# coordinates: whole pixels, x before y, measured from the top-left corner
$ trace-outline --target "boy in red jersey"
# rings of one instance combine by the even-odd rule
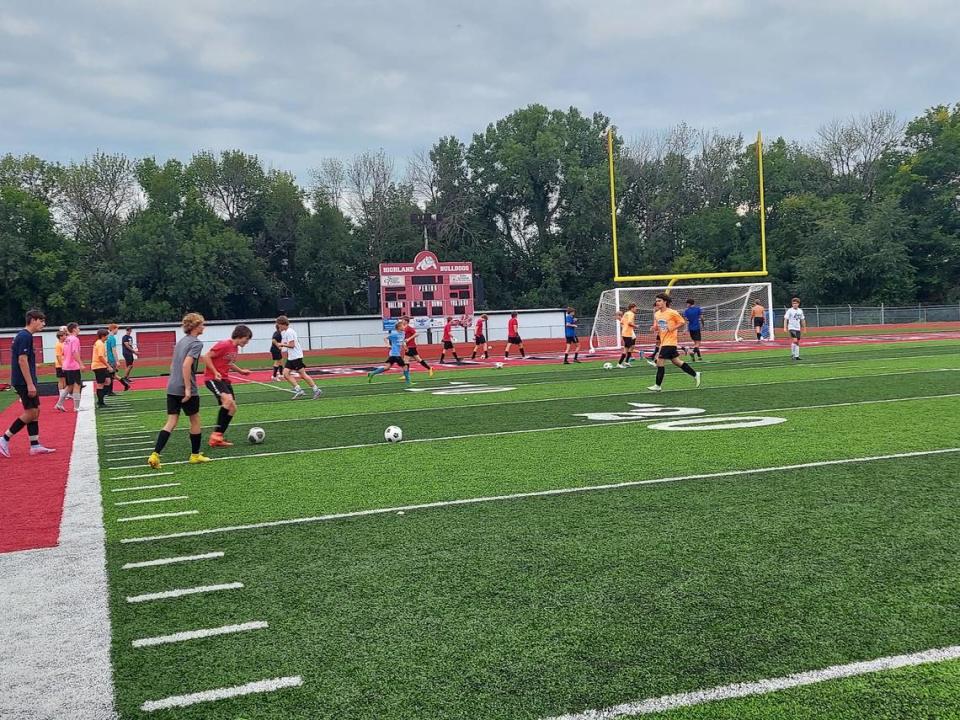
[[[237,409],[233,388],[229,376],[230,369],[245,375],[251,374],[248,369],[238,367],[235,363],[239,349],[247,345],[252,337],[252,331],[246,325],[239,325],[234,328],[230,339],[220,340],[202,356],[205,367],[205,385],[215,396],[220,406],[217,422],[209,439],[209,447],[232,447],[232,443],[224,439],[224,435]]]
[[[404,340],[406,351],[406,357],[418,361],[429,373],[429,377],[433,378],[434,372],[432,368],[418,353],[417,345],[416,341],[417,331],[411,326],[409,317],[403,317],[405,323],[404,330]]]
[[[455,361],[458,365],[462,362],[458,356],[455,347],[452,336],[452,331],[454,326],[462,326],[461,322],[456,320],[451,316],[447,316],[443,330],[442,343],[442,350],[438,362],[442,364],[444,361],[446,351],[451,350]]]
[[[508,337],[504,352],[504,358],[509,358],[509,353],[511,345],[517,345],[521,355],[521,357],[525,357],[525,352],[522,339],[519,334],[518,312],[512,312],[508,324]]]
[[[475,345],[470,359],[475,359],[478,352],[482,351],[484,360],[489,358],[489,346],[486,339],[486,332],[488,316],[483,313],[477,320],[475,328]]]

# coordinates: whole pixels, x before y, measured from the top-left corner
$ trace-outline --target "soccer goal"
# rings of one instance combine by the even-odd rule
[[[629,288],[616,288],[604,291],[600,297],[590,337],[590,351],[619,349],[622,343],[617,312],[624,312],[631,303],[637,303],[636,326],[638,338],[652,340],[653,305],[655,297],[660,292],[669,291],[672,298],[672,308],[682,313],[687,306],[685,301],[691,297],[703,309],[702,334],[704,340],[738,341],[756,337],[750,312],[757,299],[764,306],[766,322],[763,331],[764,337],[772,340],[774,336],[772,309],[772,287],[770,283],[743,283],[704,285],[676,286],[669,288],[665,285]]]

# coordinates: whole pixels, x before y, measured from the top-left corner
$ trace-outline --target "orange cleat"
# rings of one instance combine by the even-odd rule
[[[222,433],[214,433],[210,436],[208,444],[211,448],[222,447],[224,448],[233,446],[233,443],[229,442],[223,437]]]

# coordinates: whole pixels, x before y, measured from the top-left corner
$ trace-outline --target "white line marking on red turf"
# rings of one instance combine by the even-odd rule
[[[254,380],[241,376],[231,374],[231,380],[240,384],[255,384],[264,386],[276,390],[291,394],[295,392],[292,388],[286,387],[287,383],[284,380],[284,386],[280,386],[276,384],[271,384],[264,382]]]
[[[121,567],[125,570],[145,567],[149,567],[211,559],[217,559],[224,556],[224,551],[216,551],[208,553],[196,555],[172,557],[146,561],[127,563]]]
[[[167,472],[155,472],[131,475],[117,476],[109,479],[113,480],[134,479],[140,478],[155,477],[170,475],[175,474],[171,471]]]
[[[429,443],[488,437],[494,437],[583,429],[587,428],[642,423],[653,423],[663,420],[659,418],[639,416],[635,418],[612,421],[596,421],[588,424],[534,428],[516,430],[409,439],[405,443]],[[804,406],[797,406],[778,408],[756,408],[749,410],[696,416],[701,420],[723,416],[748,415],[764,412],[777,412],[819,409],[926,400],[936,400],[955,397],[960,397],[960,393],[927,396],[919,396]],[[211,458],[214,462],[255,458],[274,457],[292,454],[325,452],[386,446],[386,442],[375,442],[358,444],[317,448],[304,448],[293,450],[262,453],[249,453]],[[118,466],[107,469],[112,470],[129,469],[136,466]],[[174,461],[166,464],[171,465],[186,464],[190,461]],[[136,459],[137,458],[117,458],[117,460]]]
[[[909,654],[884,657],[873,660],[832,666],[822,669],[798,673],[787,676],[733,684],[690,692],[664,696],[623,704],[600,710],[592,710],[553,717],[548,720],[612,720],[623,717],[650,714],[717,701],[766,694],[786,689],[900,668],[947,661],[960,658],[960,646],[951,646]]]
[[[147,485],[112,489],[111,492],[119,492],[136,491],[149,489],[164,488],[177,487],[181,485],[180,483],[163,483],[161,484]]]
[[[200,514],[198,510],[190,510],[188,511],[184,511],[168,513],[163,513],[139,516],[135,516],[122,518],[117,518],[117,522],[127,522],[165,518]]]
[[[200,586],[189,588],[184,588],[160,592],[143,594],[134,596],[128,596],[125,600],[129,603],[137,603],[163,599],[176,598],[184,596],[228,590],[242,589],[245,586],[239,582],[221,584],[206,586]]]
[[[189,499],[189,496],[166,496],[168,497],[152,498],[115,502],[113,506],[121,506],[165,502],[183,500]]]
[[[135,648],[149,647],[211,637],[238,633],[268,628],[268,623],[264,621],[252,621],[246,623],[230,625],[214,628],[210,628],[191,631],[184,631],[168,635],[151,637],[133,640],[131,645]]]
[[[823,461],[789,465],[699,474],[578,487],[545,490],[494,496],[487,496],[348,512],[243,525],[230,526],[161,535],[121,539],[121,543],[137,543],[238,531],[327,521],[359,517],[389,514],[404,511],[467,505],[537,497],[556,496],[595,491],[627,488],[684,481],[722,478],[869,462],[906,458],[942,455],[960,452],[960,447]]]
[[[185,707],[199,703],[231,698],[256,693],[271,692],[282,689],[302,686],[303,681],[301,676],[291,676],[253,682],[238,686],[222,688],[177,696],[172,696],[161,700],[145,702],[141,707],[141,711],[148,712],[177,707]]]

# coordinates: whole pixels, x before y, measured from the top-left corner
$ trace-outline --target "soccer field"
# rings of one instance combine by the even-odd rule
[[[287,385],[237,384],[239,412],[228,433],[236,447],[208,452],[215,462],[192,467],[184,420],[165,449],[163,470],[151,471],[144,462],[164,417],[164,394],[147,390],[118,397],[116,406],[97,415],[117,708],[123,718],[459,718],[472,720],[617,717],[662,710],[668,718],[788,718],[943,717],[960,715],[960,646],[958,558],[960,540],[960,341],[938,341],[804,349],[804,360],[792,363],[785,349],[705,356],[702,387],[669,365],[662,394],[649,393],[654,371],[641,361],[629,370],[604,370],[596,360],[576,366],[511,363],[502,370],[442,370],[407,389],[396,374],[324,381],[322,399],[291,401]],[[851,675],[772,693],[776,679],[858,663],[943,648],[943,661]],[[654,699],[735,685],[756,682],[757,695],[719,690],[709,702]],[[205,429],[217,416],[212,397],[201,388]],[[385,443],[382,431],[391,424],[403,428],[404,442]],[[263,445],[243,441],[251,425],[266,429]]]

